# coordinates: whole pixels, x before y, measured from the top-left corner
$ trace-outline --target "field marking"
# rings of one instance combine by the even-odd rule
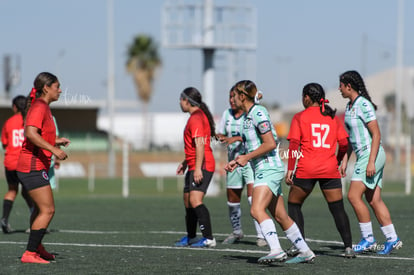
[[[257,254],[267,254],[269,251],[255,250],[231,249],[229,248],[222,249],[218,248],[203,248],[181,247],[166,246],[146,245],[126,245],[96,244],[68,243],[59,243],[43,242],[47,245],[65,246],[86,247],[109,248],[145,248],[154,249],[185,250],[192,250],[226,252],[244,253]],[[69,233],[80,234],[127,234],[140,233],[161,234],[182,235],[187,232],[173,231],[106,231],[72,230],[57,230],[53,232]],[[358,255],[357,257],[365,258],[389,260],[402,260],[413,261],[414,258],[384,256],[362,255]],[[343,244],[342,242],[336,241],[331,241],[312,239],[307,239],[307,242],[323,243],[330,244]],[[8,241],[0,241],[0,245],[3,244],[7,244],[26,245],[28,242]],[[226,236],[229,234],[221,233],[215,233],[214,236]],[[256,235],[244,235],[247,237],[256,238]],[[288,239],[285,237],[278,237],[281,239]]]

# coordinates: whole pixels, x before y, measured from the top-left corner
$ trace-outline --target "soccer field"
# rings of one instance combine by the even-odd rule
[[[376,273],[398,274],[414,272],[414,247],[408,233],[414,228],[414,212],[412,208],[413,196],[400,196],[384,194],[384,200],[388,204],[397,232],[404,243],[404,247],[388,256],[378,256],[372,253],[361,255],[354,259],[346,259],[340,256],[343,251],[342,243],[326,204],[319,191],[314,192],[304,205],[305,227],[307,240],[317,256],[315,263],[292,265],[277,263],[270,265],[257,265],[257,259],[269,252],[266,248],[260,248],[255,245],[254,227],[248,212],[247,199],[242,200],[243,219],[242,223],[246,236],[240,243],[233,245],[222,245],[222,240],[232,231],[228,219],[226,200],[224,195],[206,198],[205,202],[209,209],[212,218],[213,232],[217,241],[217,247],[212,249],[176,248],[172,244],[184,235],[184,213],[181,191],[177,190],[177,180],[166,180],[163,193],[156,192],[154,180],[135,180],[131,184],[131,197],[126,199],[121,197],[121,180],[105,180],[97,181],[94,193],[88,193],[87,180],[75,180],[61,180],[59,191],[55,193],[56,214],[50,227],[51,232],[45,236],[43,242],[49,251],[57,254],[56,261],[48,265],[20,264],[20,256],[25,250],[28,234],[24,233],[28,226],[28,211],[20,195],[16,200],[9,222],[17,232],[10,234],[0,234],[0,274],[266,274],[279,272],[283,274],[372,274]],[[355,216],[347,201],[346,206],[350,217],[354,243],[359,241],[359,230]],[[278,225],[277,228],[283,248],[288,249],[291,245]],[[377,222],[373,219],[374,231],[378,242],[385,241]]]

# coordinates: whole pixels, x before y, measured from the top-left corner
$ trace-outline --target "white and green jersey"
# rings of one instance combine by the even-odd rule
[[[370,121],[376,120],[376,116],[374,107],[371,102],[362,96],[358,96],[354,101],[352,105],[349,103],[347,104],[345,114],[345,123],[349,136],[349,140],[351,144],[354,151],[358,157],[362,155],[366,152],[370,152],[372,138],[367,126]]]
[[[246,115],[244,115],[243,127],[242,136],[245,146],[246,152],[249,153],[259,148],[262,143],[261,135],[271,131],[276,142],[278,144],[277,134],[271,122],[270,117],[266,108],[260,105],[253,105]],[[256,172],[261,169],[265,169],[270,168],[279,170],[284,171],[284,165],[279,155],[277,146],[277,148],[257,158],[251,160],[252,167]]]
[[[217,130],[219,134],[225,135],[227,137],[241,136],[242,125],[243,119],[243,115],[237,118],[234,115],[232,109],[226,109],[223,113],[219,126],[218,130]],[[234,160],[239,155],[244,153],[244,149],[243,145],[241,141],[237,141],[228,145],[228,161]]]

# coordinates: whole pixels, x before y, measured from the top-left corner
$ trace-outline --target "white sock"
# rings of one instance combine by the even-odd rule
[[[258,238],[264,239],[263,232],[262,234],[261,228],[258,222],[254,219],[253,218],[255,229],[256,229],[257,237]],[[252,203],[252,196],[250,196],[246,199],[248,199],[248,202],[251,207]]]
[[[383,226],[382,225],[381,229],[388,243],[389,242],[393,242],[397,240],[397,238],[398,238],[394,227],[393,224],[389,224],[391,225]]]
[[[298,227],[297,227],[296,223],[293,223],[293,225],[285,231],[285,233],[287,237],[297,249],[301,252],[306,252],[310,250],[309,246],[308,246],[303,237]]]
[[[271,250],[270,254],[278,253],[282,251],[282,249],[277,234],[275,225],[272,219],[267,219],[260,223],[261,230]]]
[[[372,242],[374,241],[374,237],[373,233],[372,224],[371,222],[366,222],[368,223],[359,223],[362,238],[366,239],[368,242]]]
[[[229,216],[231,224],[233,229],[233,233],[235,234],[239,234],[242,232],[241,219],[241,210],[240,203],[237,203],[227,202],[229,209]]]

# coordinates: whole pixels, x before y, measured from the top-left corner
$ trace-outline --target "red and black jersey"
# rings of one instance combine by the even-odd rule
[[[293,154],[299,156],[295,175],[299,178],[340,178],[340,174],[338,170],[338,162],[336,156],[337,145],[339,140],[347,138],[348,135],[343,125],[337,117],[333,119],[329,116],[322,115],[320,111],[320,107],[309,107],[303,111],[298,113],[293,117],[288,137],[288,140],[294,139],[300,141],[300,153],[289,152],[289,155]]]
[[[215,162],[210,144],[211,136],[210,124],[207,117],[201,109],[198,109],[191,114],[188,120],[184,130],[184,146],[185,156],[189,171],[195,170],[196,152],[195,138],[199,137],[203,137],[204,149],[204,158],[202,168],[210,172],[215,172]]]
[[[25,126],[32,126],[37,128],[40,135],[45,141],[54,146],[56,142],[56,130],[53,118],[48,104],[41,99],[36,99],[30,108],[26,117]],[[29,139],[25,138],[20,155],[18,163],[17,171],[27,173],[31,171],[49,170],[52,153],[49,151],[35,146]]]
[[[22,145],[24,138],[24,132],[23,119],[21,113],[16,113],[6,121],[2,129],[1,137],[1,141],[5,150],[4,166],[8,170],[12,171],[16,170],[17,165],[19,156],[21,151]]]

